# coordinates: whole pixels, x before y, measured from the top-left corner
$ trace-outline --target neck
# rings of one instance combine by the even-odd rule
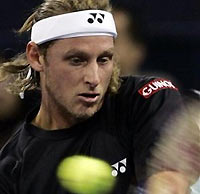
[[[66,114],[62,114],[59,110],[57,110],[56,106],[47,106],[47,107],[42,104],[41,103],[40,109],[37,115],[33,121],[32,120],[32,124],[40,128],[47,130],[55,130],[59,129],[68,128],[74,125],[79,122],[77,119],[71,116]],[[51,108],[52,107],[54,108]]]

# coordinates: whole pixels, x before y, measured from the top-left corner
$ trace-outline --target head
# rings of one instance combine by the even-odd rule
[[[45,57],[41,56],[37,46],[33,43],[29,43],[27,47],[27,53],[28,59],[33,69],[40,72],[40,80],[42,95],[42,101],[47,109],[50,105],[55,111],[56,107],[66,116],[68,114],[78,118],[90,117],[101,107],[105,95],[110,84],[113,71],[113,59],[114,51],[113,38],[106,36],[92,36],[90,37],[84,37],[72,38],[60,40],[56,40],[48,49]]]
[[[117,66],[114,62],[114,40],[113,36],[106,34],[95,34],[84,36],[75,36],[56,38],[48,37],[48,40],[40,42],[33,34],[33,24],[37,25],[39,21],[44,21],[45,18],[52,18],[52,16],[65,15],[66,13],[77,12],[84,10],[99,10],[110,11],[110,6],[107,0],[54,0],[46,0],[31,16],[25,23],[20,32],[21,33],[32,29],[32,40],[27,45],[26,54],[28,62],[33,70],[39,74],[40,80],[39,86],[40,86],[42,93],[42,105],[48,110],[53,109],[65,117],[70,115],[78,119],[82,119],[90,117],[100,108],[107,93],[115,93],[119,87],[119,71]],[[70,28],[74,26],[71,21],[65,25]],[[34,80],[34,74],[31,73],[30,80]],[[27,87],[33,87],[38,84],[33,84]]]

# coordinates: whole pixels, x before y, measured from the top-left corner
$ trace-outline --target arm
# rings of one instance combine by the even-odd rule
[[[12,137],[8,143],[0,150],[0,194],[15,194],[16,192],[16,185],[18,180],[18,176],[20,168],[20,163],[18,158],[17,157],[18,154],[15,152],[16,146],[17,148],[16,142],[14,137]]]
[[[131,90],[127,92],[127,100],[128,104],[127,111],[128,124],[131,133],[130,136],[132,138],[132,145],[131,149],[133,158],[135,178],[134,184],[142,188],[146,182],[152,181],[152,182],[164,174],[167,178],[169,174],[164,172],[170,172],[170,177],[171,174],[180,172],[184,176],[189,178],[189,182],[199,173],[198,168],[198,161],[200,151],[198,151],[199,133],[195,129],[192,134],[190,129],[194,126],[189,122],[187,123],[188,119],[181,119],[180,118],[177,124],[181,126],[174,125],[175,121],[174,122],[175,115],[179,115],[185,109],[182,97],[175,86],[171,82],[167,82],[169,87],[161,87],[162,79],[142,80],[140,79],[135,81],[135,90],[131,93],[133,91],[131,83],[130,86]],[[194,141],[183,141],[187,144],[182,144],[182,139],[186,139],[191,140],[196,140]],[[187,175],[192,173],[193,177],[189,177]],[[152,177],[148,181],[147,181],[148,177]],[[183,131],[187,131],[186,133],[182,133]],[[187,167],[185,170],[185,163]],[[188,136],[193,138],[187,138]],[[186,152],[186,155],[182,154]],[[166,149],[165,144],[168,148]],[[155,88],[159,85],[159,87]]]
[[[185,175],[181,173],[173,171],[164,171],[153,175],[148,179],[147,184],[147,188],[146,186],[147,192],[149,194],[188,194],[189,192],[190,186],[189,181]]]
[[[165,125],[167,125],[169,121],[178,110],[182,108],[183,104],[182,99],[179,92],[172,88],[165,88],[160,90],[156,90],[155,92],[148,96],[144,96],[140,89],[138,90],[140,94],[137,99],[138,100],[137,104],[140,104],[139,108],[134,111],[131,115],[133,115],[133,119],[131,120],[134,125],[133,145],[134,161],[136,175],[137,183],[142,185],[150,175],[157,173],[158,172],[147,173],[149,167],[148,166],[149,161],[152,156],[152,150],[156,145],[159,140],[161,135],[165,132]],[[142,89],[149,87],[147,86],[153,82],[151,81],[142,87]]]
[[[2,159],[1,157],[0,164],[0,175],[1,173],[0,180],[0,193],[3,194],[15,194],[15,185],[16,183],[14,179],[14,176],[16,164],[12,159],[11,157],[9,157]]]
[[[200,114],[199,103],[195,104],[191,104],[187,110],[183,111],[176,116],[171,123],[171,124],[166,126],[167,129],[157,144],[155,148],[152,152],[153,157],[149,163],[149,169],[153,175],[148,179],[147,188],[150,194],[152,193],[156,194],[161,192],[161,190],[167,190],[164,192],[171,194],[182,194],[189,193],[190,187],[196,180],[200,174],[200,141],[199,120]]]

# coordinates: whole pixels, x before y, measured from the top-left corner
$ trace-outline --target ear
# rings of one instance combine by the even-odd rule
[[[29,63],[33,69],[39,72],[42,72],[44,68],[45,62],[44,64],[44,59],[40,52],[39,47],[33,42],[29,42],[27,45],[26,49],[26,53],[27,59]]]

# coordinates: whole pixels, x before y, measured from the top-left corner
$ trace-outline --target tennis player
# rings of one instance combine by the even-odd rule
[[[26,21],[19,33],[31,32],[31,36],[26,48],[26,54],[21,54],[13,62],[2,64],[1,69],[1,80],[12,78],[7,88],[24,98],[24,93],[28,90],[34,89],[41,90],[41,104],[28,114],[27,118],[17,131],[2,149],[0,155],[0,194],[65,194],[70,192],[63,189],[57,180],[56,175],[57,166],[63,158],[74,155],[85,155],[102,159],[109,163],[113,169],[112,174],[118,180],[113,193],[118,194],[125,194],[132,182],[135,186],[144,186],[148,178],[146,161],[151,155],[151,150],[158,138],[165,123],[182,105],[182,101],[178,89],[171,81],[164,79],[144,76],[140,77],[119,77],[119,69],[115,60],[115,41],[117,34],[115,25],[108,0],[45,0]],[[168,171],[153,175],[152,186],[156,175],[168,180],[166,187],[170,190],[169,194],[183,194],[187,188],[187,179],[178,172]],[[159,191],[152,194],[160,194]]]

